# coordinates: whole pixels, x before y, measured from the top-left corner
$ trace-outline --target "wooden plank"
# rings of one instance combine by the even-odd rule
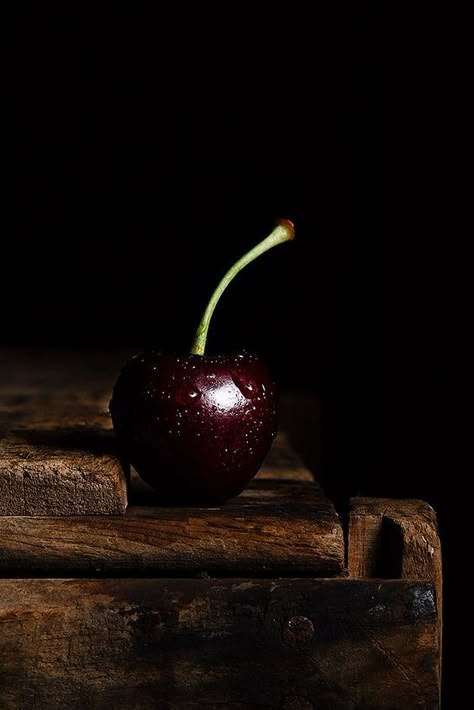
[[[442,561],[436,514],[431,505],[419,500],[405,500],[370,498],[353,498],[351,502],[349,515],[348,548],[347,562],[349,576],[357,578],[394,578],[432,581],[436,592],[436,602],[438,613],[438,631],[440,647],[442,634]]]
[[[0,350],[0,515],[65,515],[122,514],[127,507],[127,487],[125,475],[117,454],[108,411],[111,388],[118,372],[123,354],[114,357],[107,353],[67,352],[52,352],[33,350]]]
[[[71,391],[39,389],[22,390],[2,387],[0,405],[0,515],[63,515],[122,514],[127,507],[127,487],[125,475],[117,454],[108,413],[108,393],[91,390],[75,390],[71,384]]]
[[[3,441],[0,447],[0,516],[28,515],[33,516],[51,515],[53,516],[102,514],[107,515],[124,513],[127,505],[127,490],[125,476],[117,457],[103,454],[99,455],[92,452],[79,449],[66,451],[53,445],[50,450],[47,445],[25,447],[24,440],[11,437]]]
[[[165,708],[169,710],[225,708],[303,708],[343,710],[350,708],[385,710],[438,707],[438,644],[433,584],[413,581],[303,580],[184,580],[180,579],[52,580],[0,580],[0,704],[2,709],[111,708],[115,710]]]
[[[93,514],[123,512],[127,503],[125,478],[121,468],[108,412],[109,389],[102,389],[115,369],[105,357],[85,358],[81,367],[75,356],[55,361],[50,356],[33,368],[18,357],[20,375],[16,370],[9,383],[2,369],[2,417],[9,427],[9,433],[0,444],[0,569],[20,571],[27,569],[40,573],[64,571],[95,574],[97,570],[116,573],[147,569],[154,575],[166,573],[281,574],[339,574],[343,568],[343,532],[333,506],[324,497],[283,433],[279,435],[256,481],[247,492],[224,506],[213,508],[162,508],[154,492],[136,477],[132,477],[131,510],[121,521],[104,518],[91,519]],[[69,515],[69,520],[54,518]]]
[[[442,576],[441,550],[435,510],[428,504],[419,500],[405,500],[370,498],[353,498],[350,505],[348,547],[348,571],[350,576],[362,578],[387,577],[387,576],[410,579],[430,579],[436,584],[440,597]]]
[[[96,434],[70,430],[49,430],[46,435],[28,432],[27,436],[8,436],[0,442],[0,516],[24,515],[37,516],[47,515],[60,516],[69,515],[122,514],[127,506],[127,487],[123,469],[117,457],[106,453],[107,440],[103,450],[99,449],[101,439]],[[93,447],[86,448],[84,441],[93,441]],[[71,449],[65,448],[70,441]]]
[[[255,482],[237,498],[222,506],[209,508],[182,508],[153,506],[153,498],[147,497],[148,506],[131,506],[125,515],[113,517],[93,516],[53,517],[0,517],[0,569],[3,573],[26,570],[32,573],[96,573],[129,573],[141,570],[153,575],[178,574],[186,576],[202,573],[236,575],[294,574],[334,575],[343,573],[344,559],[344,544],[342,527],[331,503],[324,498],[313,483],[272,481],[263,480]]]

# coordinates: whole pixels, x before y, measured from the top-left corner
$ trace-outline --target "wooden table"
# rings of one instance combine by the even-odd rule
[[[0,708],[14,708],[177,708],[410,709],[439,707],[441,627],[441,559],[435,512],[423,501],[353,499],[345,527],[282,431],[262,470],[248,490],[224,506],[208,508],[161,507],[150,490],[120,464],[106,406],[122,355],[78,354],[60,355],[9,351],[0,354],[0,573]],[[297,398],[291,396],[284,408],[297,418]]]

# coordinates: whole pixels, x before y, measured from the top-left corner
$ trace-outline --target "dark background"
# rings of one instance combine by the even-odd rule
[[[450,554],[454,547],[445,477],[450,470],[445,362],[448,331],[445,251],[432,236],[447,220],[441,197],[447,178],[441,166],[447,161],[439,94],[447,84],[433,47],[407,61],[399,47],[392,73],[380,66],[370,30],[371,18],[362,13],[346,16],[328,10],[311,17],[273,13],[261,23],[247,16],[182,17],[178,20],[114,17],[100,27],[91,17],[84,32],[77,27],[79,17],[63,18],[60,31],[39,32],[34,17],[23,18],[13,33],[13,47],[7,63],[6,128],[3,133],[4,200],[1,257],[2,316],[0,338],[3,344],[54,347],[140,347],[187,348],[212,289],[229,265],[270,231],[277,217],[290,217],[296,225],[296,242],[275,249],[242,273],[225,294],[213,318],[209,350],[247,347],[264,353],[282,384],[311,390],[321,397],[323,409],[322,474],[327,490],[342,508],[349,494],[423,497],[438,508],[445,549],[447,599],[450,603]],[[382,92],[386,95],[376,140],[375,104]],[[389,203],[375,229],[375,212],[387,197]],[[388,175],[376,177],[376,157]],[[444,638],[450,642],[449,620]]]
[[[271,252],[250,267],[229,287],[214,316],[208,345],[211,351],[245,348],[263,353],[281,383],[313,391],[322,396],[324,411],[324,451],[328,488],[339,471],[334,494],[347,476],[355,490],[362,484],[354,466],[367,478],[375,477],[375,404],[376,258],[373,226],[374,152],[374,83],[366,52],[367,33],[364,16],[352,23],[324,14],[316,25],[285,14],[261,26],[250,23],[232,35],[229,22],[204,35],[161,22],[159,37],[144,36],[144,24],[82,38],[71,21],[38,51],[29,45],[31,34],[23,34],[11,60],[11,98],[8,102],[9,130],[5,141],[6,231],[2,253],[4,294],[1,337],[5,343],[59,347],[157,347],[180,350],[188,348],[211,291],[229,266],[273,228],[276,218],[288,217],[296,223],[296,241]],[[175,40],[163,47],[163,37],[169,32]]]

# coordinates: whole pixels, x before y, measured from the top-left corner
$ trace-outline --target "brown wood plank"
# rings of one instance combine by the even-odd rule
[[[438,707],[438,643],[433,584],[413,581],[303,580],[184,580],[180,579],[44,580],[0,580],[0,704],[3,710],[110,708],[115,710],[165,708],[169,710],[225,708],[284,708],[400,710]]]
[[[351,502],[349,520],[347,565],[349,576],[359,578],[391,577],[395,578],[433,581],[436,592],[436,601],[438,612],[438,630],[440,647],[442,632],[442,569],[441,546],[438,531],[436,513],[430,505],[420,500],[405,500],[370,498],[353,498]]]
[[[110,452],[113,443],[109,437],[101,436],[94,430],[60,428],[55,430],[14,432],[0,441],[0,516],[9,515],[63,515],[122,514],[127,506],[127,486],[124,471],[117,456]]]
[[[28,380],[26,372],[24,390],[16,380],[8,397],[3,389],[3,412],[12,429],[0,448],[0,528],[0,569],[47,571],[131,571],[149,567],[151,574],[171,573],[192,574],[203,570],[237,574],[266,572],[334,575],[343,570],[343,533],[333,507],[324,497],[284,434],[280,434],[255,483],[240,497],[219,508],[207,509],[173,509],[160,507],[154,492],[134,476],[131,497],[133,507],[121,522],[104,519],[91,520],[92,513],[123,512],[126,504],[125,482],[116,451],[116,443],[107,409],[109,392],[100,390],[93,377],[88,389],[82,376],[71,364],[71,372],[82,386],[72,393],[64,379],[56,388],[52,386],[51,374],[39,368],[45,378]],[[55,516],[71,515],[71,520],[54,520]],[[292,482],[306,482],[306,487],[292,486]],[[103,378],[103,369],[98,368],[98,379]]]
[[[154,506],[150,497],[148,506],[131,506],[125,515],[113,517],[95,516],[45,517],[0,517],[0,569],[3,573],[26,570],[32,573],[45,572],[129,573],[140,570],[157,575],[172,574],[193,575],[198,573],[239,575],[292,574],[334,575],[342,573],[344,564],[344,544],[342,527],[331,503],[324,498],[313,483],[272,481],[261,480],[256,482],[237,498],[222,506],[210,508],[169,508]]]
[[[381,577],[388,576],[412,579],[431,579],[441,590],[441,550],[435,510],[428,504],[419,500],[404,500],[373,498],[353,498],[350,505],[348,547],[348,569],[350,576],[365,578]]]
[[[9,417],[2,416],[0,446],[0,515],[48,515],[115,514],[123,513],[127,505],[127,486],[124,472],[116,452],[116,447],[105,408],[107,404],[101,400],[86,401],[86,396],[70,398],[65,394],[60,397],[44,393],[12,400],[24,404],[10,407]],[[4,395],[2,400],[4,411],[9,400]]]

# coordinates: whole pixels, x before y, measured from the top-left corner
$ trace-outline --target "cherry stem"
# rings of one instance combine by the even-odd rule
[[[265,252],[280,244],[294,239],[295,234],[293,224],[289,220],[283,219],[278,221],[277,225],[271,233],[266,238],[245,254],[229,269],[222,279],[213,293],[199,324],[190,352],[193,354],[204,356],[208,332],[211,319],[218,302],[224,291],[239,272],[250,263]]]

